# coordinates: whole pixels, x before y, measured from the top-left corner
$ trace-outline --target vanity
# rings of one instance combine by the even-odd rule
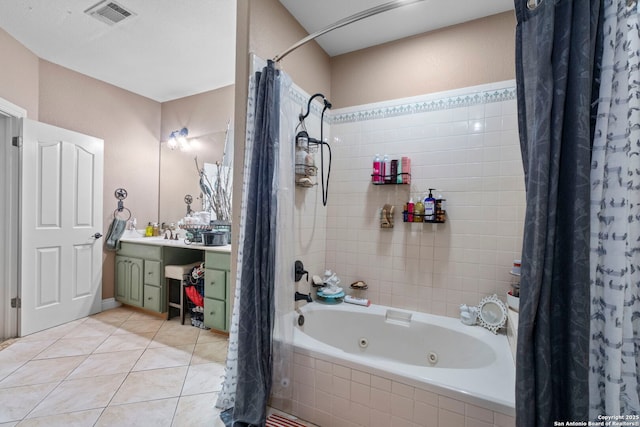
[[[132,306],[139,307],[152,312],[167,313],[167,288],[164,272],[165,265],[181,265],[205,261],[204,304],[204,326],[220,331],[228,332],[230,324],[230,272],[231,246],[206,246],[198,244],[187,244],[182,240],[171,240],[160,237],[138,237],[133,232],[120,239],[120,247],[116,253],[115,268],[115,297],[117,301]]]

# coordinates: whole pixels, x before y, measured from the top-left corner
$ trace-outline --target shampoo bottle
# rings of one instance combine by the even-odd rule
[[[382,176],[383,174],[383,181],[386,182],[390,182],[391,180],[391,161],[388,156],[388,155],[385,154],[383,158],[383,165],[384,163],[383,171]]]
[[[380,182],[381,174],[382,174],[381,167],[381,162],[379,154],[376,154],[373,161],[373,166],[372,183],[376,183]]]
[[[424,207],[425,211],[424,213],[425,215],[424,220],[427,221],[434,221],[435,219],[435,199],[432,194],[432,190],[435,190],[430,188],[428,196],[424,199]]]
[[[412,198],[410,198],[410,200],[407,205],[407,211],[408,213],[407,218],[408,222],[413,222],[414,220],[414,214],[413,216],[414,208],[414,203]]]

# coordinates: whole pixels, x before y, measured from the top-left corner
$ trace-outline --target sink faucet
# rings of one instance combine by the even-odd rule
[[[295,301],[304,300],[310,303],[311,302],[313,301],[311,295],[312,294],[304,294],[296,291],[295,294],[294,299],[295,297]]]

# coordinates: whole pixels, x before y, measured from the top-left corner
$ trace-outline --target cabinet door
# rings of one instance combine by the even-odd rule
[[[116,287],[115,296],[116,300],[127,303],[127,291],[129,280],[130,271],[129,262],[129,258],[121,256],[116,256],[115,267],[116,265],[116,281],[115,285]]]
[[[204,322],[205,326],[214,329],[223,331],[227,331],[226,316],[226,302],[222,300],[218,300],[209,298],[204,298]]]
[[[127,297],[127,301],[129,304],[142,307],[143,303],[142,296],[143,298],[143,260],[134,258],[129,258],[130,273],[129,274],[129,284]]]
[[[144,265],[144,272],[145,270],[144,279],[144,283],[150,285],[156,286],[160,286],[161,278],[162,274],[161,271],[162,263],[159,261],[145,260]]]
[[[155,311],[160,312],[161,306],[161,295],[160,288],[155,286],[149,285],[144,285],[144,308]]]
[[[209,298],[213,298],[222,300],[226,299],[226,271],[211,269],[207,268],[205,271],[205,277],[204,296]]]

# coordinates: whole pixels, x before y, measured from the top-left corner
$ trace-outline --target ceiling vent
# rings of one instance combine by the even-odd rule
[[[108,0],[103,0],[86,10],[84,12],[107,24],[112,25],[116,24],[128,18],[135,16],[136,14],[122,6],[122,5],[116,2]]]

